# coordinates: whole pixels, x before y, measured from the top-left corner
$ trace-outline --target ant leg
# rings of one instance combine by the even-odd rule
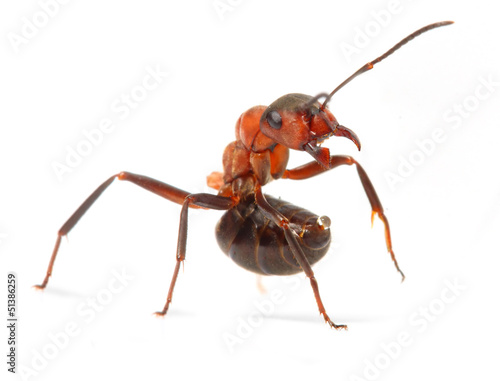
[[[57,239],[52,254],[46,274],[45,278],[41,284],[33,286],[38,289],[44,289],[46,286],[52,273],[54,263],[58,252],[62,237],[67,235],[85,213],[116,178],[120,180],[129,181],[171,201],[182,204],[185,198],[190,193],[148,177],[127,172],[122,172],[112,176],[98,187],[81,205],[62,226],[59,230]]]
[[[367,174],[360,164],[355,159],[350,156],[338,155],[331,155],[329,163],[329,169],[325,168],[315,161],[306,164],[293,169],[286,170],[281,178],[286,178],[295,180],[306,179],[322,173],[341,165],[355,165],[360,179],[364,189],[372,208],[371,222],[373,226],[373,219],[376,214],[384,224],[386,245],[396,268],[402,277],[402,281],[404,281],[405,276],[398,264],[393,251],[389,224],[388,220],[383,211],[383,208],[379,198]]]
[[[267,290],[263,283],[262,278],[262,277],[260,274],[256,274],[256,285],[258,290],[260,294],[266,294],[267,292]]]
[[[157,316],[162,316],[166,314],[171,303],[173,292],[181,264],[185,260],[186,252],[187,235],[188,225],[188,208],[194,206],[199,206],[210,209],[219,210],[227,210],[235,206],[238,202],[237,198],[219,196],[205,193],[201,193],[197,194],[192,194],[185,197],[181,211],[176,258],[176,264],[169,289],[166,303],[162,311],[153,313]]]
[[[256,196],[256,202],[258,206],[267,218],[271,220],[279,226],[282,227],[287,241],[293,253],[295,258],[306,275],[309,278],[320,313],[324,318],[325,322],[329,324],[331,328],[340,329],[347,329],[347,325],[337,325],[331,320],[327,314],[319,293],[318,281],[315,278],[314,273],[298,241],[298,235],[294,230],[289,228],[289,220],[277,210],[269,204],[262,192],[260,187],[258,187],[255,192]]]

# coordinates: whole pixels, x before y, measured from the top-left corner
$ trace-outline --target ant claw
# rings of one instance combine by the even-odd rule
[[[330,319],[326,313],[323,313],[323,317],[324,317],[326,323],[328,323],[331,328],[335,328],[337,330],[341,330],[343,329],[348,330],[347,325],[338,325],[336,324],[332,321]]]
[[[343,330],[348,330],[347,325],[338,325],[334,323],[330,320],[328,320],[327,323],[329,324],[331,328],[335,328],[336,330],[340,330],[345,329]]]
[[[337,325],[333,323],[332,324],[334,325],[330,325],[337,330],[343,330],[341,329],[347,330],[348,330],[348,329],[347,325]]]

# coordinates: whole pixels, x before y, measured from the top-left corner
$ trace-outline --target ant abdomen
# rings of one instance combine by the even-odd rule
[[[219,221],[216,227],[216,235],[218,243],[223,252],[239,265],[244,268],[255,273],[265,275],[291,275],[303,271],[296,259],[285,237],[283,229],[264,216],[253,200],[249,198],[247,202],[241,202],[236,206],[225,213]],[[280,199],[267,195],[266,200],[290,222],[289,227],[295,232],[308,261],[312,265],[321,259],[327,252],[331,241],[330,224],[329,218],[325,216],[321,217],[305,209]]]

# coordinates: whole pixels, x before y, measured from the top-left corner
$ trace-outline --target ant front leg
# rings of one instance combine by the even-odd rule
[[[327,314],[319,293],[318,283],[314,275],[314,273],[298,241],[298,234],[292,229],[290,229],[288,219],[272,206],[268,203],[259,186],[255,192],[256,203],[266,217],[268,218],[283,229],[287,243],[289,244],[296,260],[310,281],[319,310],[320,314],[324,317],[326,323],[328,323],[332,328],[339,329],[347,329],[347,325],[337,325],[331,320]]]
[[[386,245],[396,268],[402,277],[402,281],[404,281],[405,276],[399,266],[392,248],[392,243],[390,229],[388,220],[383,211],[383,208],[379,198],[366,172],[358,162],[352,156],[336,155],[331,155],[329,162],[329,168],[324,167],[315,161],[306,164],[296,168],[285,171],[282,177],[295,180],[306,179],[342,165],[355,165],[360,179],[364,189],[372,208],[371,221],[373,226],[373,220],[376,214],[384,224]]]

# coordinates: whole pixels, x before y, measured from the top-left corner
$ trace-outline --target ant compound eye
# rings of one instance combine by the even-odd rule
[[[282,120],[281,116],[278,111],[274,110],[273,110],[269,112],[266,118],[268,123],[274,129],[280,129],[282,125]]]

